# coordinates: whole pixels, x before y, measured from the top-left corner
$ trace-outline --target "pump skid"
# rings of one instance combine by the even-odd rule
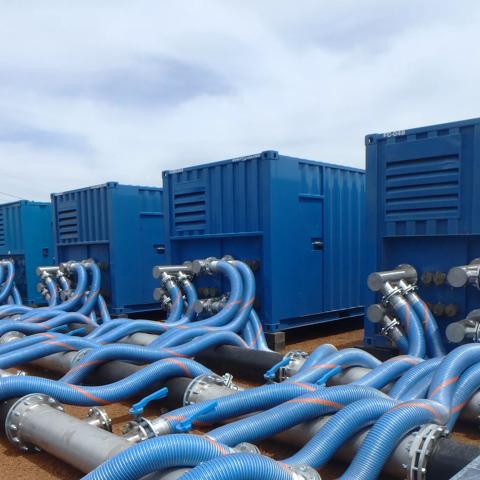
[[[368,272],[397,270],[400,264],[412,265],[418,274],[418,293],[427,303],[437,320],[444,344],[450,349],[454,345],[445,337],[448,324],[466,319],[469,313],[480,306],[480,291],[478,287],[480,247],[480,198],[476,192],[480,181],[480,118],[464,121],[406,130],[395,136],[376,134],[366,135],[367,239]],[[365,342],[367,346],[384,347],[387,341],[380,333],[381,326],[365,320]],[[380,296],[372,287],[367,304],[378,303]],[[452,338],[464,338],[460,327],[449,330]],[[378,275],[370,278],[372,285],[381,281]]]
[[[163,172],[165,196],[165,211],[169,212],[166,224],[167,264],[181,264],[185,261],[212,256],[219,258],[228,255],[250,264],[256,275],[258,297],[256,306],[266,330],[272,332],[330,321],[358,318],[363,315],[363,285],[365,276],[361,259],[364,246],[364,174],[363,170],[285,156],[273,151],[266,151],[258,154],[171,171]],[[208,279],[204,279],[205,287],[223,289]]]

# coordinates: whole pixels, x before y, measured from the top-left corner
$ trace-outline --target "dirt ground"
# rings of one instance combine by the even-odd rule
[[[2,436],[0,440],[0,480],[8,479],[27,480],[75,480],[82,477],[81,473],[62,462],[43,452],[32,454],[23,454],[16,449]],[[363,334],[361,322],[339,325],[335,324],[312,327],[287,333],[287,346],[286,350],[299,349],[309,352],[322,343],[331,343],[340,348],[354,346],[361,343]],[[120,433],[121,426],[125,424],[130,418],[128,412],[129,404],[113,404],[107,408],[108,413],[112,419],[115,433]],[[261,446],[262,451],[268,455],[278,459],[284,458],[293,453],[292,449],[282,444],[270,442],[264,442]],[[477,429],[463,426],[459,428],[454,437],[465,442],[479,444],[480,438]],[[322,470],[322,480],[332,480],[341,474],[345,466],[333,464]],[[66,406],[66,412],[81,418],[86,416],[88,408]],[[147,416],[156,416],[160,413],[154,407],[147,411]]]

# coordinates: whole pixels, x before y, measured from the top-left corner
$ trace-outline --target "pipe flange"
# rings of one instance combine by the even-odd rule
[[[30,394],[19,399],[10,409],[6,417],[5,424],[5,430],[8,440],[15,446],[24,452],[33,451],[41,451],[38,447],[26,441],[22,437],[22,423],[25,416],[29,414],[38,407],[43,405],[47,405],[59,411],[64,411],[63,406],[55,399],[47,395],[35,393],[36,394]]]
[[[293,375],[300,369],[307,359],[309,355],[307,352],[299,350],[294,350],[286,353],[283,360],[289,360],[289,363],[287,365],[280,367],[277,373],[277,381],[280,382],[286,380]]]
[[[382,297],[381,302],[384,306],[386,306],[390,305],[391,301],[391,298],[399,294],[401,295],[402,294],[402,290],[400,287],[396,286],[390,291],[390,292]]]
[[[157,436],[154,427],[150,421],[144,417],[138,417],[137,419],[129,421],[127,424],[125,424],[122,430],[123,435],[127,437],[136,437],[141,442],[153,438]]]
[[[105,409],[98,407],[93,407],[88,410],[86,418],[84,419],[85,423],[91,425],[109,432],[112,432],[112,421]]]
[[[245,442],[241,442],[241,443],[235,446],[234,449],[236,452],[240,453],[261,454],[261,452],[259,448],[255,445],[251,443]]]
[[[294,480],[321,480],[321,476],[316,470],[311,467],[307,465],[289,465],[288,468],[292,472]]]
[[[202,375],[197,377],[192,380],[185,391],[183,398],[183,405],[185,406],[197,403],[196,397],[213,385],[218,386],[222,386],[230,389],[233,391],[237,391],[239,387],[234,384],[232,375],[228,374],[221,376],[213,374]]]
[[[430,456],[438,440],[447,437],[449,433],[446,428],[435,424],[427,424],[414,434],[415,436],[410,447],[409,455],[411,459],[407,480],[426,480],[427,476],[427,464]]]
[[[385,323],[380,332],[383,336],[389,337],[389,335],[392,329],[399,326],[400,324],[397,319],[391,319],[390,317],[386,316],[384,318]]]

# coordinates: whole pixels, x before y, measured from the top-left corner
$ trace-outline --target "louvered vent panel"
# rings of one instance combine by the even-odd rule
[[[401,221],[458,218],[460,213],[460,163],[458,155],[451,155],[411,160],[393,161],[388,162],[386,169],[385,188],[385,213],[387,221]]]
[[[0,209],[0,247],[5,247],[6,245],[5,226],[4,214],[4,210],[2,209]]]
[[[59,209],[58,214],[57,223],[58,221],[58,233],[59,241],[67,243],[74,240],[77,240],[79,235],[78,214],[78,210],[74,207],[69,207],[65,206],[65,207]]]
[[[180,233],[188,231],[203,232],[206,228],[206,220],[207,216],[206,211],[206,198],[205,187],[195,187],[190,190],[174,193],[173,203],[174,211],[174,226],[176,231]]]

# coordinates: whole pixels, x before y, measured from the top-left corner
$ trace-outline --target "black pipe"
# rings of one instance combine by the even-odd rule
[[[480,447],[474,445],[462,443],[451,439],[445,438],[438,441],[428,461],[427,468],[427,473],[426,480],[448,480],[461,470],[477,457],[480,455]]]
[[[283,359],[283,355],[275,352],[252,350],[234,346],[221,346],[214,349],[206,350],[195,357],[196,360],[217,373],[222,375],[227,372],[246,380],[264,383],[264,373],[276,364]]]

